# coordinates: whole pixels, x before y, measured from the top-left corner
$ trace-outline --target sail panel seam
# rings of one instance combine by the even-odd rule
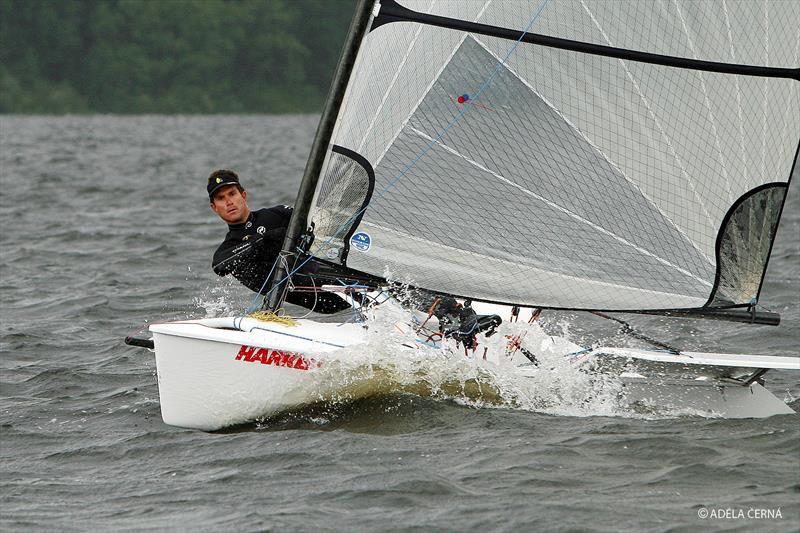
[[[433,142],[454,155],[466,161],[481,170],[528,195],[533,197],[574,219],[614,239],[621,243],[634,249],[647,256],[652,258],[666,266],[670,267],[683,274],[696,280],[702,284],[712,287],[712,283],[698,277],[694,274],[666,260],[610,231],[551,201],[516,183],[460,153],[438,140],[432,138],[416,128],[410,127],[417,134]]]
[[[451,52],[429,84],[423,92],[421,97],[410,111],[404,121],[402,121],[397,131],[376,160],[374,167],[377,168],[406,125],[439,79],[442,73],[448,66],[459,49],[469,34],[464,34],[458,41]],[[492,0],[486,0],[485,4],[475,18],[476,21],[485,12],[486,8],[490,5]]]
[[[621,285],[616,283],[571,275],[555,271],[547,270],[531,265],[525,264],[525,268],[537,271],[545,274],[557,276],[567,279],[588,283],[595,284],[608,288],[629,290],[649,295],[666,295],[671,297],[688,298],[703,301],[703,298],[684,294],[667,292],[641,288],[628,285]],[[457,248],[409,234],[390,227],[383,226],[374,222],[369,222],[365,221],[363,224],[377,229],[419,242],[423,242],[446,250],[470,254],[485,260],[494,261],[512,266],[519,266],[519,263],[515,263],[501,258],[493,257]]]
[[[735,79],[737,102],[737,115],[739,122],[738,127],[740,135],[740,152],[742,160],[743,170],[743,175],[749,184],[750,174],[748,170],[748,160],[745,148],[745,144],[744,121],[742,109],[742,92],[738,76]],[[736,57],[731,26],[729,13],[727,5],[727,0],[722,0],[723,11],[724,13],[731,58],[735,61]]]
[[[411,53],[424,26],[420,24],[414,34],[414,36],[393,76],[393,77],[384,94],[379,105],[374,114],[368,126],[356,151],[360,153],[365,143],[373,128],[378,117],[381,113],[390,93],[392,90]],[[436,0],[432,0],[428,10],[429,14],[432,9]]]
[[[677,153],[669,137],[655,114],[649,101],[643,93],[639,85],[625,63],[624,59],[617,59],[625,72],[627,77],[633,85],[639,95],[651,118],[660,132],[664,140],[673,156],[685,179],[691,188],[694,195],[703,211],[704,211],[710,227],[714,227],[714,223],[710,214],[696,188],[694,182],[688,174],[682,160]],[[609,44],[613,44],[607,34],[602,28],[592,12],[588,8],[583,0],[581,0],[581,4],[595,25]]]
[[[704,103],[709,116],[710,121],[714,136],[715,146],[719,155],[719,161],[727,187],[728,198],[730,202],[734,201],[730,180],[722,151],[716,122],[716,118],[712,110],[710,100],[708,96],[708,91],[702,71],[697,72],[699,78],[704,98]],[[677,12],[685,35],[686,35],[687,43],[695,59],[698,57],[693,40],[689,32],[684,15],[677,0],[673,0]]]
[[[680,234],[684,237],[687,241],[709,265],[714,266],[713,260],[687,235],[683,229],[674,222],[670,216],[663,212],[660,206],[655,203],[644,191],[613,162],[603,150],[592,142],[580,128],[579,128],[554,105],[551,101],[541,94],[525,79],[516,72],[513,68],[506,64],[505,66],[509,72],[530,90],[555,113],[580,137],[596,151],[606,162],[609,166],[617,171],[653,208],[660,213],[663,218]],[[489,49],[487,45],[480,40],[472,36],[476,43],[480,45],[486,52],[499,60],[499,58]]]
[[[441,74],[447,67],[468,35],[464,34],[459,40],[449,55],[447,59],[443,64],[424,91],[422,95],[404,120],[400,123],[399,127],[391,139],[387,144],[380,155],[376,160],[374,167],[378,168],[381,162],[390,148],[392,147],[410,119],[414,114],[430,91],[435,85]]]

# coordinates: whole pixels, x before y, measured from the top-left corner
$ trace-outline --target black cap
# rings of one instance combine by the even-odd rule
[[[207,190],[210,199],[212,199],[216,191],[225,186],[230,185],[237,185],[241,187],[238,176],[234,171],[222,169],[214,172],[208,178]]]

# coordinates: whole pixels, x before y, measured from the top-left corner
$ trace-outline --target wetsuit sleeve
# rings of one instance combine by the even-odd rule
[[[212,267],[215,273],[221,276],[232,275],[240,282],[251,290],[258,292],[264,287],[266,278],[271,270],[273,262],[268,262],[263,244],[263,239],[255,239],[251,241],[239,242],[225,240],[215,253],[212,263]]]
[[[226,240],[218,247],[213,256],[212,261],[212,268],[217,275],[224,276],[232,273],[232,261],[235,254],[232,250],[236,247],[236,243]]]

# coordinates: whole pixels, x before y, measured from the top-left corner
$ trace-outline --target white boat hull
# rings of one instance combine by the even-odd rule
[[[733,383],[724,385],[710,381],[696,380],[671,380],[649,379],[644,377],[622,375],[624,402],[630,406],[639,406],[646,409],[711,417],[732,418],[764,418],[780,414],[794,414],[792,409],[757,382],[745,386]]]
[[[266,418],[336,396],[338,385],[348,380],[331,380],[331,374],[323,371],[336,358],[333,353],[365,342],[364,328],[358,324],[339,324],[302,321],[294,327],[244,318],[223,318],[152,325],[162,416],[165,424],[203,430],[213,430]],[[625,404],[682,413],[731,418],[763,417],[794,412],[755,380],[748,384],[730,378],[710,379],[706,370],[724,368],[723,374],[732,374],[734,369],[763,368],[800,368],[796,359],[722,354],[673,355],[662,352],[608,348],[599,348],[577,358],[575,364],[595,364],[600,367],[611,359],[619,363],[614,371],[622,384],[621,398]],[[647,365],[658,364],[660,370],[648,376],[627,370],[627,360]],[[519,374],[532,376],[546,371],[527,363],[518,367]],[[662,371],[665,367],[675,369],[682,378],[672,379]],[[696,371],[694,375],[686,375],[686,368]],[[463,357],[463,350],[453,355]]]
[[[240,331],[216,328],[234,319],[152,325],[150,329],[153,334],[162,417],[165,423],[176,426],[205,430],[213,430],[264,418],[312,403],[326,397],[328,389],[313,370],[323,363],[323,355],[349,343],[358,342],[363,335],[360,326],[353,324],[306,324],[306,328],[293,328],[273,324],[265,325],[266,330]],[[303,337],[296,332],[301,329],[314,337]]]

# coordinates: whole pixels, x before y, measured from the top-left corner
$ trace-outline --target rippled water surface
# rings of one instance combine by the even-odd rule
[[[318,119],[312,116],[166,117],[0,117],[0,211],[2,218],[0,277],[0,528],[6,530],[166,529],[187,530],[652,530],[743,529],[794,532],[800,527],[800,419],[794,414],[759,420],[723,420],[669,413],[653,416],[611,411],[580,384],[564,376],[540,391],[542,401],[513,408],[478,401],[465,389],[436,394],[411,386],[402,394],[378,388],[374,396],[352,402],[327,403],[265,423],[212,434],[169,427],[161,423],[153,354],[121,343],[148,322],[242,311],[251,293],[213,275],[209,267],[211,253],[226,231],[209,209],[203,181],[213,168],[235,167],[248,187],[251,207],[292,202]],[[685,348],[797,356],[800,334],[800,193],[794,180],[761,300],[784,317],[780,328],[640,317],[630,319],[644,332]],[[594,337],[624,343],[611,324],[577,314],[544,314],[547,330],[580,342]],[[767,387],[797,410],[800,406],[800,374],[778,371],[767,374]],[[699,519],[705,509],[717,515]]]

